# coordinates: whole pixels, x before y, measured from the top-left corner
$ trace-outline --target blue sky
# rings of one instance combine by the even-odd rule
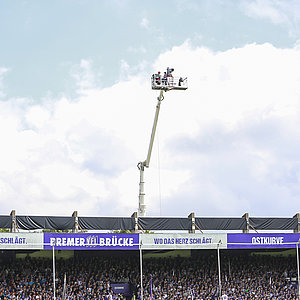
[[[295,24],[282,21],[270,20],[271,16],[254,16],[250,7],[257,3],[250,1],[117,1],[2,1],[0,5],[0,38],[5,42],[0,51],[0,64],[10,70],[5,79],[5,87],[8,96],[41,98],[49,92],[53,95],[72,94],[74,87],[74,80],[70,75],[83,58],[92,61],[94,70],[99,76],[97,84],[107,87],[119,80],[121,62],[126,61],[130,66],[139,68],[145,64],[149,67],[160,53],[180,44],[189,39],[194,47],[205,46],[215,51],[222,51],[252,43],[263,43],[268,42],[277,47],[292,47],[299,36],[299,25],[296,19]],[[265,2],[289,19],[295,18],[287,8],[285,2],[293,5],[293,1],[259,1],[257,5]]]
[[[118,215],[127,216],[137,209],[139,174],[135,164],[146,158],[156,103],[157,92],[150,89],[151,73],[174,66],[176,75],[188,76],[189,88],[186,92],[173,91],[166,94],[162,107],[150,168],[145,170],[147,215],[187,216],[192,210],[198,216],[239,216],[246,212],[254,216],[293,216],[298,210],[300,171],[300,141],[297,129],[300,121],[300,2],[278,0],[228,1],[71,1],[0,1],[0,137],[5,142],[0,151],[0,188],[1,214],[8,214],[13,208],[20,214],[69,215],[76,209],[80,215]]]

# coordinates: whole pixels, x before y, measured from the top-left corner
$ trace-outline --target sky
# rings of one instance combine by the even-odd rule
[[[7,215],[14,209],[17,215],[69,216],[76,210],[79,216],[118,216],[129,217],[138,208],[139,180],[138,163],[146,159],[159,91],[151,89],[151,75],[168,67],[174,68],[174,76],[188,77],[188,89],[184,91],[172,90],[164,94],[149,168],[144,169],[146,216],[186,217],[193,211],[196,217],[239,217],[246,213],[253,217],[291,217],[299,211],[300,181],[300,0],[175,0],[171,1],[105,0],[58,0],[48,1],[2,0],[0,4],[0,210],[0,215]]]

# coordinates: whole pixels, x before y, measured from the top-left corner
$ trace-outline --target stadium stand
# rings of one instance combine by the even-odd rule
[[[109,253],[101,251],[76,251],[74,257],[67,259],[57,259],[56,264],[57,277],[56,288],[56,299],[63,299],[64,274],[66,274],[66,299],[126,299],[121,295],[114,294],[111,286],[112,282],[130,282],[137,288],[136,299],[140,298],[139,261],[138,251],[113,251]],[[295,276],[296,268],[295,256],[287,256],[255,255],[250,251],[231,250],[222,252],[222,293],[225,299],[276,299],[281,300],[296,299],[296,288],[291,279]],[[218,290],[218,276],[216,255],[215,251],[196,251],[188,257],[145,258],[143,263],[144,285],[143,299],[219,299]],[[0,299],[53,299],[52,270],[52,260],[47,258],[32,258],[27,256],[21,260],[11,257],[6,259],[2,258],[0,270]]]

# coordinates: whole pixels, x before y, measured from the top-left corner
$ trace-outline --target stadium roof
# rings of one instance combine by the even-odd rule
[[[123,230],[136,231],[155,230],[159,231],[170,230],[187,231],[192,232],[196,230],[202,231],[205,230],[241,230],[244,232],[251,230],[292,230],[299,233],[300,216],[298,213],[289,218],[281,217],[250,217],[247,213],[240,217],[195,217],[193,212],[187,217],[138,217],[136,212],[130,217],[80,217],[75,210],[72,216],[22,216],[16,215],[14,209],[10,215],[0,215],[0,228],[8,228],[12,231],[21,230],[35,230],[40,229],[63,230]]]

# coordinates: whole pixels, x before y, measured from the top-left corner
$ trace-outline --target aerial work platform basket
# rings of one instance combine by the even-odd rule
[[[169,90],[173,89],[178,90],[185,90],[188,88],[187,81],[187,77],[174,77],[171,73],[175,70],[172,68],[168,68],[167,71],[162,74],[159,71],[157,74],[153,74],[151,79],[152,87],[153,90]]]

